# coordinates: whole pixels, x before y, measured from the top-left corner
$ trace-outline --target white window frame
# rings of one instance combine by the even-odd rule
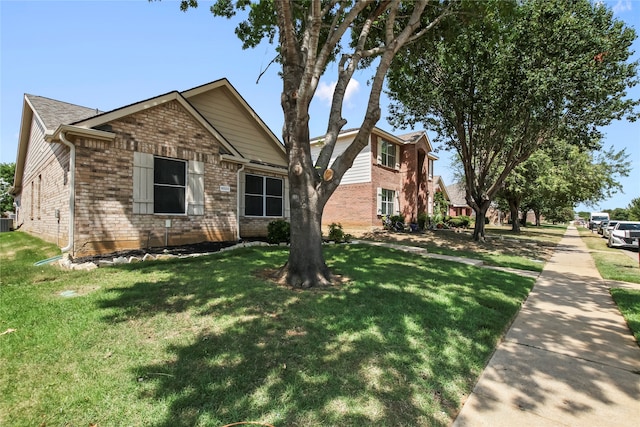
[[[246,173],[244,180],[244,190],[243,194],[244,204],[243,213],[245,217],[260,218],[280,218],[285,217],[285,182],[283,178],[252,173]],[[256,197],[261,197],[262,203],[262,215],[247,214],[247,204],[246,200],[247,196]],[[249,176],[261,178],[262,182],[262,190],[260,194],[256,193],[247,193],[246,181]],[[280,199],[280,215],[267,215],[267,198],[276,199]],[[281,186],[281,196],[267,194],[267,180],[279,181]]]
[[[387,216],[395,215],[398,209],[397,200],[397,191],[392,189],[378,188],[377,193],[377,205],[378,215],[389,215]]]
[[[381,151],[380,155],[381,159],[381,165],[391,168],[396,168],[398,151],[396,145],[386,140],[382,140],[380,146]],[[389,153],[389,148],[393,148],[393,153]]]

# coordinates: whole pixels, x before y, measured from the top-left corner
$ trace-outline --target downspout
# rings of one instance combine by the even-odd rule
[[[60,132],[60,141],[70,149],[69,170],[70,174],[69,183],[69,214],[68,237],[68,245],[60,249],[64,253],[73,250],[74,240],[75,205],[75,168],[76,152],[75,147],[71,142],[67,140],[64,132]]]
[[[245,164],[244,164],[238,169],[237,174],[237,210],[236,208],[237,216],[237,240],[241,242],[240,229],[240,205],[241,205],[240,201],[241,193],[240,195],[241,181],[241,174],[245,169]]]

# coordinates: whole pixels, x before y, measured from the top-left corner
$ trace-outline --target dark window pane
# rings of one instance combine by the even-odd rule
[[[154,158],[154,184],[180,185],[185,186],[186,168],[186,162],[160,158]]]
[[[259,195],[263,194],[263,178],[259,176],[251,175],[246,175],[245,193],[248,194],[259,194]]]
[[[283,192],[282,191],[283,184],[282,186],[282,180],[278,179],[271,178],[267,178],[266,187],[266,194],[272,196],[282,196]]]
[[[279,197],[266,197],[266,216],[282,216],[282,203],[283,199]]]
[[[174,187],[154,186],[154,213],[160,213],[183,214],[185,213],[185,191],[184,187]]]
[[[263,216],[263,199],[261,196],[257,196],[245,195],[245,215],[250,216]]]

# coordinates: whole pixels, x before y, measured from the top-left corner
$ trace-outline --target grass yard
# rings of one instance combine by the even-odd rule
[[[637,252],[634,259],[622,253],[622,249],[611,248],[607,247],[607,240],[600,235],[585,228],[579,228],[581,237],[591,252],[592,257],[603,279],[629,282],[634,283],[640,283],[640,269],[638,265]]]
[[[613,298],[624,317],[629,327],[632,331],[637,342],[640,343],[640,290],[616,288],[611,290],[611,294]]]
[[[506,327],[535,282],[513,274],[416,257],[398,251],[363,245],[336,245],[325,248],[327,261],[334,271],[350,279],[340,287],[311,291],[294,291],[262,279],[260,271],[282,265],[288,253],[282,248],[246,248],[199,258],[142,263],[85,271],[64,271],[50,265],[34,266],[34,262],[56,255],[56,248],[20,232],[0,233],[0,366],[0,425],[25,426],[220,426],[246,420],[280,426],[385,426],[448,425],[471,390]]]
[[[485,229],[486,241],[474,242],[471,237],[474,230],[438,230],[428,231],[423,234],[394,233],[390,232],[364,234],[362,238],[393,242],[425,248],[431,253],[455,256],[481,260],[487,265],[503,267],[540,272],[552,254],[555,247],[566,231],[566,225],[556,225],[544,224],[539,227],[522,227],[519,234],[513,233],[510,226],[499,226],[487,225]]]

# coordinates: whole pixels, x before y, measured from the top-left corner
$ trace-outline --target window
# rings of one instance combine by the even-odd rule
[[[383,140],[380,145],[380,164],[392,168],[397,168],[396,163],[396,153],[397,149],[396,145],[389,142]]]
[[[250,216],[283,217],[283,179],[246,174],[245,177],[245,215]]]
[[[434,161],[433,159],[429,159],[428,162],[428,175],[429,179],[431,179],[433,178],[434,166]]]
[[[380,211],[381,215],[394,215],[395,195],[395,191],[386,189],[381,189],[380,198]]]
[[[37,199],[37,215],[38,219],[41,219],[41,210],[42,190],[42,175],[39,175],[38,178]]]
[[[155,157],[151,154],[138,152],[133,152],[133,214],[151,214],[204,215],[205,207],[204,177],[205,165],[202,161],[172,159],[159,157]]]

